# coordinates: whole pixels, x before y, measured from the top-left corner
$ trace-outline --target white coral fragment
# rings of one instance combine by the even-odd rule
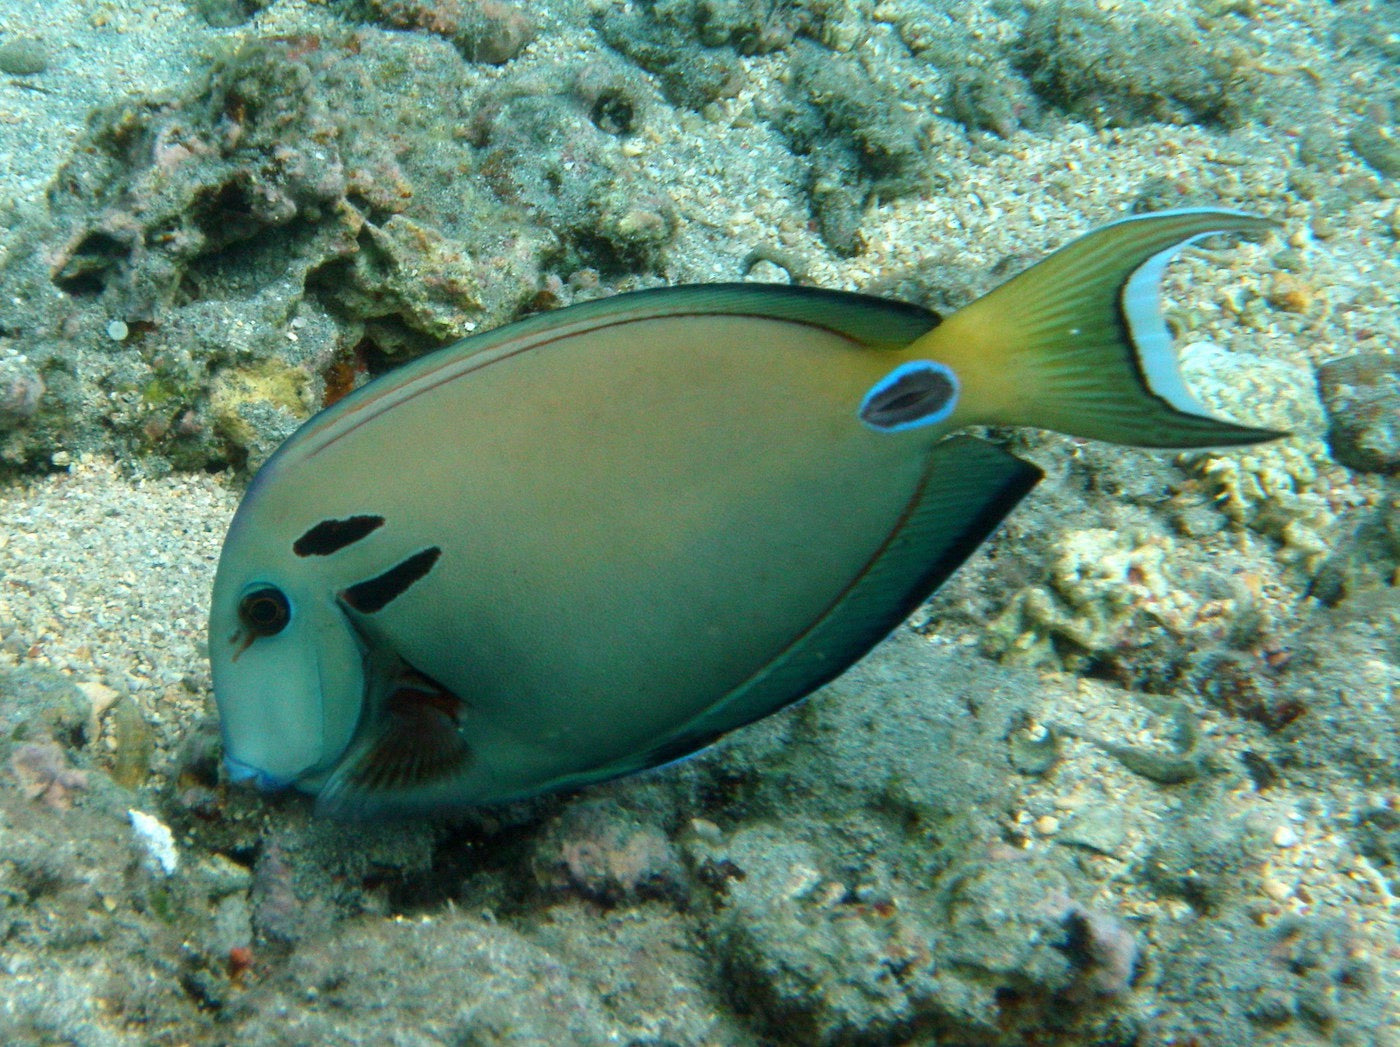
[[[137,838],[145,848],[147,864],[154,871],[160,872],[167,876],[173,875],[178,866],[178,854],[170,828],[153,816],[134,809],[128,809],[128,815]]]

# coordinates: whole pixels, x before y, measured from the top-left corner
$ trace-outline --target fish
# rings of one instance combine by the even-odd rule
[[[257,471],[232,519],[219,560],[210,606],[208,646],[229,780],[313,795],[317,812],[347,818],[430,816],[569,790],[673,762],[808,695],[863,657],[934,592],[1038,482],[1042,472],[989,439],[979,427],[1026,426],[1149,449],[1247,445],[1288,435],[1213,417],[1184,383],[1159,304],[1162,272],[1180,248],[1213,232],[1263,236],[1275,223],[1229,210],[1187,209],[1128,217],[1093,230],[946,318],[909,303],[835,290],[749,283],[684,285],[627,293],[537,314],[425,355],[373,380],[308,420]]]

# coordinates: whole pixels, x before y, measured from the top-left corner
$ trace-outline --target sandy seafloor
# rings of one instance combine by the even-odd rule
[[[1168,274],[1169,315],[1202,398],[1244,421],[1295,430],[1285,444],[1199,455],[1110,451],[1058,437],[1014,437],[1014,447],[1047,468],[1047,482],[913,623],[825,693],[675,768],[451,826],[387,825],[350,829],[312,820],[304,803],[229,792],[214,776],[204,611],[221,541],[247,473],[174,470],[94,431],[26,458],[0,481],[0,706],[7,734],[0,778],[0,1039],[7,1043],[792,1044],[1400,1044],[1400,612],[1400,492],[1394,479],[1335,461],[1313,369],[1356,352],[1396,354],[1400,187],[1348,143],[1367,125],[1400,142],[1396,66],[1400,5],[1380,0],[1153,4],[1159,13],[1247,43],[1234,69],[1264,100],[1238,120],[1101,127],[1051,106],[1030,126],[971,131],[938,110],[950,67],[911,59],[912,25],[942,4],[837,4],[824,41],[866,71],[894,109],[914,114],[929,184],[870,199],[860,216],[861,252],[844,258],[823,241],[803,191],[806,162],[761,116],[791,81],[785,50],[739,58],[736,91],[697,110],[671,105],[648,73],[631,68],[647,107],[620,154],[669,196],[677,232],[641,283],[742,279],[749,252],[762,249],[821,286],[966,294],[1145,199],[1255,210],[1282,223],[1275,240],[1192,250]],[[0,0],[0,42],[35,35],[48,47],[44,72],[0,78],[0,184],[7,213],[0,264],[26,248],[15,215],[43,211],[46,187],[82,141],[89,111],[134,97],[186,92],[232,41],[343,31],[325,3],[277,0],[240,25],[215,29],[178,0]],[[512,62],[462,74],[474,90],[526,68],[542,75],[608,50],[579,9],[555,0],[533,12],[540,32]],[[1011,45],[1023,21],[1019,4],[960,4],[973,57]],[[129,808],[173,826],[178,865],[167,874],[131,827]],[[6,359],[26,354],[25,329],[0,305]],[[1102,1],[1107,24],[1141,12]],[[784,279],[782,267],[760,262],[754,278]]]

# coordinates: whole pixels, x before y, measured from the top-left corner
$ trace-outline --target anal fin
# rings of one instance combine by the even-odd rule
[[[901,519],[880,549],[819,619],[758,673],[627,767],[611,767],[603,777],[671,762],[802,697],[839,675],[876,645],[934,592],[986,539],[1043,475],[1038,468],[979,438],[959,435],[942,441],[932,448],[923,480]]]

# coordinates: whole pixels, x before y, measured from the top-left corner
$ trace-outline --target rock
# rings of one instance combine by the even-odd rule
[[[566,965],[510,928],[472,916],[448,913],[425,919],[359,921],[325,941],[299,949],[290,962],[285,980],[255,1002],[252,1016],[240,1024],[235,1038],[243,1042],[275,1044],[334,1043],[347,1047],[395,1044],[404,1047],[434,1047],[446,1043],[488,1047],[524,1047],[533,1043],[596,1047],[628,1041],[595,994],[582,985]]]
[[[1246,47],[1246,39],[1227,22],[1206,33],[1188,17],[1150,5],[1116,5],[1109,9],[1093,0],[1067,0],[1035,6],[1018,47],[1017,65],[1044,100],[1101,125],[1123,126],[1147,122],[1199,122],[1233,125],[1242,121],[1262,75],[1241,65],[1233,49]]]
[[[19,37],[0,44],[0,71],[13,76],[27,76],[36,75],[47,70],[49,63],[49,51],[47,45],[41,39],[30,37]]]
[[[1329,422],[1327,438],[1334,458],[1343,465],[1366,472],[1389,473],[1400,471],[1400,356],[1377,353],[1361,353],[1327,362],[1318,367],[1318,384]]]
[[[1116,854],[1123,845],[1126,838],[1125,815],[1121,807],[1110,804],[1097,804],[1079,811],[1056,839],[1058,843],[1080,847],[1106,855]]]
[[[1257,1043],[1266,1035],[1278,1042],[1325,1042],[1351,1047],[1375,1047],[1388,1041],[1385,1008],[1371,963],[1356,954],[1357,938],[1347,918],[1324,908],[1312,916],[1287,916],[1268,928],[1260,928],[1242,912],[1223,914],[1217,919],[1190,921],[1175,944],[1156,953],[1174,1000],[1190,1001],[1190,1007],[1159,1007],[1152,1017],[1150,1043],[1173,1043],[1192,1037],[1205,1044]]]
[[[1387,178],[1400,178],[1400,136],[1397,136],[1396,128],[1367,122],[1360,125],[1352,133],[1349,139],[1350,146],[1368,165]]]
[[[809,1044],[871,1044],[891,1041],[934,1008],[937,992],[930,929],[891,899],[863,904],[854,893],[827,873],[813,848],[773,826],[757,826],[738,831],[730,841],[701,859],[728,873],[722,881],[725,904],[719,913],[716,946],[730,992],[769,1029],[785,1041]]]
[[[536,845],[531,863],[537,883],[551,891],[575,891],[601,902],[615,904],[646,898],[685,899],[689,883],[676,851],[660,827],[640,820],[611,800],[574,802],[552,821]]]

